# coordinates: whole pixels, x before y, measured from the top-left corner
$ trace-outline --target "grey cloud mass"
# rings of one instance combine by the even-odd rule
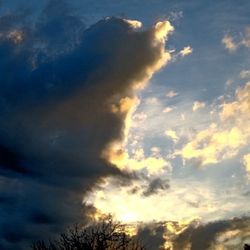
[[[41,237],[45,238],[59,232],[72,223],[84,221],[84,215],[87,210],[82,203],[83,195],[102,177],[113,174],[118,175],[123,174],[100,155],[108,144],[115,140],[123,140],[126,112],[112,112],[112,105],[119,106],[120,99],[134,97],[134,84],[148,78],[147,70],[159,60],[161,47],[154,43],[152,30],[138,31],[122,19],[106,18],[88,28],[59,1],[50,1],[48,6],[43,10],[40,18],[34,23],[28,21],[27,14],[10,13],[0,16],[0,176],[0,214],[0,249],[26,249],[30,241]]]
[[[184,249],[188,247],[192,250],[198,250],[202,249],[206,250],[215,249],[227,249],[231,250],[236,249],[243,249],[245,243],[250,243],[250,221],[249,217],[243,217],[237,218],[217,221],[206,224],[197,224],[197,222],[192,223],[180,234],[175,238],[173,248],[177,250]]]
[[[185,227],[177,222],[172,221],[147,224],[141,226],[138,231],[137,236],[149,250],[159,250],[163,249],[182,250],[186,249],[189,250],[211,250],[218,249],[233,250],[244,249],[244,244],[250,244],[250,221],[249,217],[242,217],[240,218],[236,218],[225,220],[221,220],[203,224],[199,221],[195,220]],[[170,228],[174,228],[176,232],[168,228],[167,224],[171,224]]]
[[[143,193],[144,196],[149,196],[155,194],[161,190],[166,190],[170,188],[170,186],[168,182],[168,180],[164,180],[160,178],[156,178],[154,179],[148,184],[147,188]]]
[[[164,223],[153,223],[151,224],[147,224],[140,227],[137,233],[137,237],[141,240],[143,244],[146,248],[146,249],[155,250],[165,249],[163,248],[165,241],[164,237],[165,229]]]

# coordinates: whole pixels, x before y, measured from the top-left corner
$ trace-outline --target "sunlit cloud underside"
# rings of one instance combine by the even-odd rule
[[[177,221],[184,224],[193,221],[209,222],[243,215],[249,215],[250,202],[247,194],[249,190],[250,154],[249,150],[250,124],[250,85],[247,81],[241,86],[235,88],[235,93],[231,95],[225,92],[225,96],[215,96],[213,100],[207,103],[194,99],[188,96],[184,96],[176,102],[175,106],[167,106],[166,102],[170,99],[178,98],[181,94],[174,90],[166,91],[163,98],[154,97],[159,95],[158,91],[150,92],[150,98],[143,94],[129,108],[125,131],[126,136],[123,141],[112,145],[111,153],[109,160],[120,169],[135,173],[138,177],[131,181],[120,183],[114,178],[108,178],[95,190],[90,193],[83,201],[93,205],[98,209],[96,215],[112,213],[117,219],[127,223],[160,221]],[[192,53],[192,47],[186,47],[180,52],[182,56]],[[160,33],[155,37],[159,39],[167,36]],[[225,37],[222,42],[229,48]],[[157,70],[166,64],[159,63]],[[160,138],[162,146],[155,143]],[[168,26],[167,32],[174,30]]]

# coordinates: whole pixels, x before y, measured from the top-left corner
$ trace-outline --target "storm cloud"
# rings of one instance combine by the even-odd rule
[[[249,223],[250,221],[249,217],[242,217],[238,218],[216,221],[205,224],[200,224],[196,222],[191,223],[184,231],[177,236],[173,242],[173,249],[185,249],[187,248],[191,250],[208,249],[243,249],[245,243],[249,243],[250,239]]]
[[[161,22],[147,30],[139,29],[135,22],[112,17],[106,18],[87,28],[79,18],[72,15],[68,9],[58,1],[51,1],[35,23],[29,24],[24,15],[13,13],[0,16],[0,27],[4,27],[0,33],[0,167],[0,204],[0,249],[21,249],[27,247],[30,241],[42,237],[49,237],[75,222],[83,222],[88,209],[81,203],[85,193],[104,177],[110,175],[122,175],[123,173],[110,162],[109,153],[112,143],[123,141],[125,134],[126,118],[134,102],[136,90],[143,87],[153,73],[164,65],[170,58],[170,54],[165,51],[165,37],[173,29],[169,22]]]
[[[250,244],[250,228],[249,224],[250,220],[249,217],[241,217],[239,218],[227,219],[210,222],[205,224],[198,220],[195,220],[187,224],[174,221],[169,221],[154,223],[146,223],[140,226],[136,235],[145,246],[147,249],[154,250],[166,249],[179,250],[185,249],[192,250],[199,250],[226,249],[231,250],[244,248],[244,244]]]

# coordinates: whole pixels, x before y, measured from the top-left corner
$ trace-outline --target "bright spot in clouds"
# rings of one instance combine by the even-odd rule
[[[209,4],[199,0],[185,1],[130,1],[77,1],[65,1],[50,1],[43,7],[18,1],[18,5],[9,1],[1,1],[0,32],[0,112],[0,159],[1,185],[0,200],[1,206],[0,249],[28,249],[20,247],[31,239],[42,236],[47,237],[62,232],[66,227],[82,220],[86,221],[89,214],[98,219],[104,214],[110,214],[127,225],[126,232],[141,235],[155,249],[181,250],[241,249],[245,242],[250,242],[250,149],[250,87],[249,50],[250,46],[249,1]]]
[[[250,136],[249,97],[249,92],[250,84],[246,83],[243,87],[240,87],[235,90],[235,95],[231,100],[218,105],[212,112],[217,112],[216,119],[209,124],[204,128],[191,135],[185,134],[184,131],[189,131],[184,126],[190,126],[185,118],[185,113],[181,113],[182,120],[186,122],[182,125],[178,125],[178,134],[174,128],[167,128],[164,132],[165,136],[172,140],[172,150],[168,154],[163,147],[152,146],[149,154],[143,150],[141,143],[134,148],[139,147],[133,154],[124,153],[123,158],[118,159],[113,163],[121,168],[147,175],[146,179],[135,180],[132,185],[125,185],[119,188],[114,187],[111,180],[107,181],[107,186],[103,187],[106,195],[101,198],[93,193],[89,197],[88,202],[93,202],[98,210],[104,213],[113,213],[117,218],[127,222],[140,221],[150,221],[154,220],[159,221],[165,220],[182,221],[188,219],[192,221],[196,219],[200,220],[212,221],[221,218],[230,214],[239,214],[246,205],[245,197],[240,195],[241,191],[232,186],[223,187],[232,194],[226,197],[223,192],[219,194],[215,187],[211,187],[213,180],[203,184],[195,181],[190,181],[187,185],[187,179],[183,185],[179,179],[175,179],[172,175],[175,167],[177,167],[174,162],[179,156],[183,162],[183,167],[188,168],[189,161],[198,166],[207,166],[208,169],[214,165],[239,156],[241,150],[248,144]],[[153,178],[161,178],[164,176],[171,179],[170,186],[166,189],[157,189],[148,196],[144,196]],[[250,155],[245,153],[239,161],[238,170],[241,166],[245,166],[245,176],[249,177]],[[205,102],[193,102],[193,110],[196,111],[205,107]],[[141,113],[135,113],[133,117],[142,116],[151,119],[146,110]],[[146,105],[152,105],[154,101],[146,101]],[[136,123],[132,119],[133,129],[136,128]],[[159,211],[155,208],[154,204],[163,209]],[[161,100],[156,98],[158,105],[160,105]],[[237,200],[237,203],[231,203],[232,199]],[[235,174],[229,177],[235,180]],[[202,115],[209,117],[209,112]],[[129,147],[129,139],[125,147]],[[169,115],[169,111],[162,114]],[[168,125],[168,119],[164,125]],[[225,98],[218,98],[224,101]],[[145,133],[143,137],[148,136]],[[171,109],[172,113],[176,112]],[[197,169],[197,172],[202,171]]]
[[[140,21],[134,20],[125,19],[123,20],[130,24],[133,28],[137,29],[142,27],[142,23]]]
[[[176,142],[180,139],[179,138],[174,130],[169,129],[165,131],[165,135],[168,137],[169,137],[175,142]]]
[[[189,46],[185,47],[178,53],[183,57],[186,56],[192,53],[193,51],[193,49]]]

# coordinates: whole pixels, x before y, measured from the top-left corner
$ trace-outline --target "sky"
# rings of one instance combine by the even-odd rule
[[[197,1],[159,0],[81,0],[63,1],[57,0],[41,1],[1,0],[0,5],[0,218],[0,248],[9,250],[16,249],[26,249],[32,240],[52,237],[75,223],[86,223],[91,219],[98,219],[107,214],[133,228],[130,234],[137,234],[149,250],[159,249],[178,250],[213,250],[242,249],[244,243],[250,243],[250,27],[250,2],[246,0]]]

